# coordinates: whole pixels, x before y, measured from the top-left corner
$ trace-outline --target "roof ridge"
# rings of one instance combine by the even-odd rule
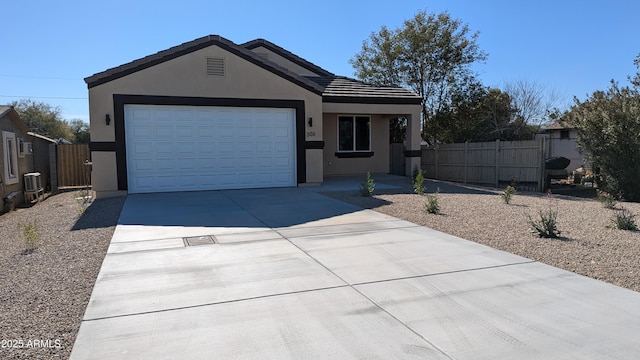
[[[268,49],[306,69],[316,73],[321,73],[326,76],[336,76],[336,75],[325,69],[295,54],[290,51],[283,48],[278,45],[263,38],[258,38],[239,45],[240,46],[251,50],[257,47],[262,46]]]

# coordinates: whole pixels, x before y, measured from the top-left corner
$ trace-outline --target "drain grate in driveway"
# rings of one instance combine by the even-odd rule
[[[204,236],[184,237],[183,239],[186,247],[187,246],[192,246],[207,245],[216,244],[217,242],[214,236],[212,235],[206,235]]]

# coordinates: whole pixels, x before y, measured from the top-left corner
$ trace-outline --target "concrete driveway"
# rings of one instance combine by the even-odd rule
[[[329,198],[302,188],[286,188],[135,195],[128,196],[72,351],[71,359],[183,358],[188,359],[283,359],[290,358],[345,359],[632,359],[640,353],[640,293],[610,285]]]

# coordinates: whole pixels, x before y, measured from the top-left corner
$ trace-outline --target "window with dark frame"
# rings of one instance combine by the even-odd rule
[[[561,130],[560,133],[560,139],[569,139],[570,135],[570,134],[569,130]]]
[[[338,116],[338,152],[367,152],[371,151],[371,122],[369,116]]]

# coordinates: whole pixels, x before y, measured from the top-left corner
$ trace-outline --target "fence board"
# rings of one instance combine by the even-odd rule
[[[515,178],[522,187],[532,190],[542,191],[543,183],[543,172],[544,140],[532,140],[530,141],[501,141],[478,143],[439,144],[432,147],[423,147],[421,165],[427,177],[435,179],[500,187],[503,183],[508,183]]]
[[[57,159],[58,187],[73,186],[86,186],[90,184],[90,179],[87,175],[87,170],[84,164],[85,160],[91,161],[89,147],[87,144],[80,144],[66,145],[58,144],[56,153]]]

